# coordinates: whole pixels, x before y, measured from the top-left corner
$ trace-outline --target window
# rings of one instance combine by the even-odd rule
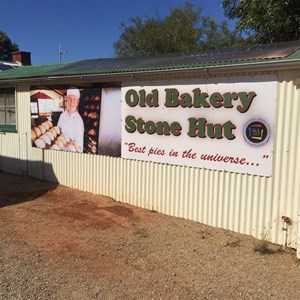
[[[15,92],[14,88],[7,88],[5,89],[0,89],[0,131],[11,132],[16,132],[16,117],[15,96]]]

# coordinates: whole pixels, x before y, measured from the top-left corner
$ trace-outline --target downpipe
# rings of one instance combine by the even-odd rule
[[[297,222],[298,226],[297,235],[297,258],[300,259],[300,213],[298,216]]]
[[[287,246],[288,236],[288,225],[290,225],[292,221],[290,220],[292,219],[286,216],[282,216],[282,219],[284,223],[284,226],[282,227],[283,233],[283,248],[284,250]]]

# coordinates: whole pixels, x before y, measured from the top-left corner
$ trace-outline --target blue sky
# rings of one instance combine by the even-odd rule
[[[121,33],[120,24],[123,21],[128,24],[128,20],[132,17],[156,16],[157,12],[160,16],[164,16],[168,13],[169,7],[184,7],[185,0],[0,0],[1,15],[0,20],[0,30],[6,32],[12,41],[18,44],[21,51],[26,51],[31,52],[31,56],[32,64],[40,64],[55,63],[59,61],[59,44],[62,51],[69,51],[61,56],[63,62],[87,59],[113,57],[114,51],[113,45],[119,38]],[[192,3],[203,6],[203,15],[210,15],[218,20],[223,20],[225,19],[221,5],[222,0],[190,0]]]

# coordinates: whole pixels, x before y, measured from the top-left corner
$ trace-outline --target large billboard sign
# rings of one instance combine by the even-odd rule
[[[122,157],[171,164],[268,176],[272,176],[273,139],[275,112],[277,81],[275,76],[246,77],[216,78],[204,80],[183,80],[163,82],[142,82],[124,85],[122,89]]]
[[[122,87],[78,86],[71,85],[63,86],[32,87],[30,94],[31,100],[31,134],[33,147],[45,149],[103,155],[178,165],[267,176],[272,176],[273,141],[276,100],[277,80],[275,76],[262,76],[201,79],[125,83]]]

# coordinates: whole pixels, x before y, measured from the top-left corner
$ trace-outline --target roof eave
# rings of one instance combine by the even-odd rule
[[[169,69],[159,70],[133,70],[130,72],[119,72],[97,73],[75,75],[49,76],[25,78],[13,78],[0,80],[0,85],[23,83],[32,83],[34,84],[48,82],[56,82],[68,80],[82,81],[121,81],[144,80],[158,78],[201,76],[205,75],[208,76],[219,75],[231,73],[267,72],[273,72],[285,70],[300,69],[300,59],[292,59],[290,60],[277,60],[258,62],[230,64],[221,64],[213,66],[204,66],[186,67]]]

